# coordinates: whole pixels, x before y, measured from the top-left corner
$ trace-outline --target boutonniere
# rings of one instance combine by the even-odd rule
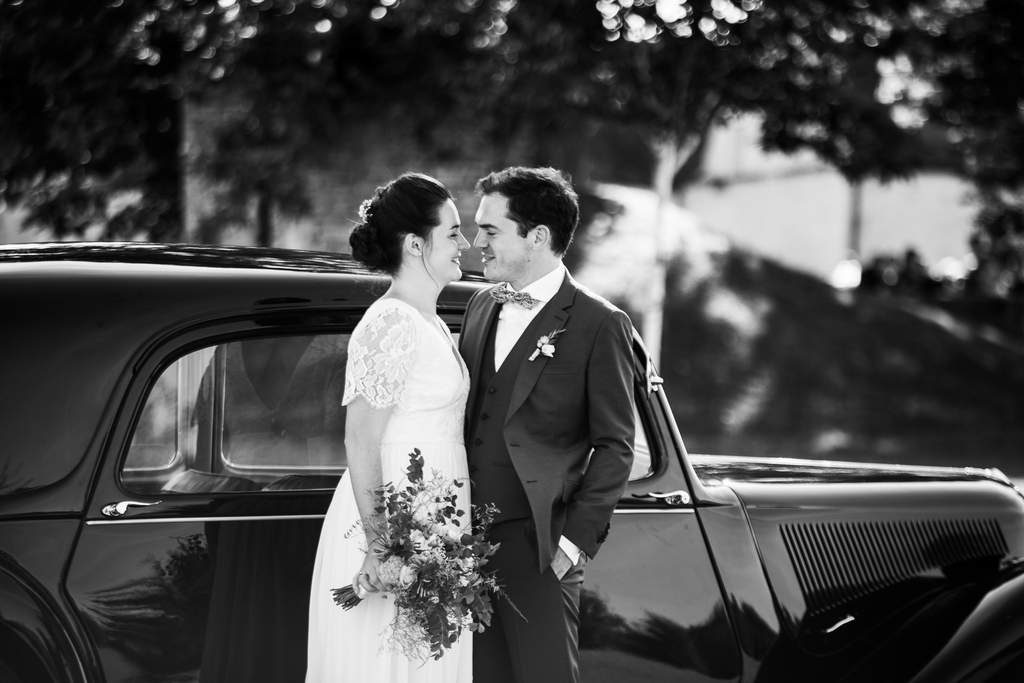
[[[556,341],[559,335],[565,331],[565,329],[556,329],[546,335],[541,336],[536,343],[536,348],[527,360],[531,361],[535,360],[539,355],[543,355],[547,357],[553,357],[555,350],[554,342]]]

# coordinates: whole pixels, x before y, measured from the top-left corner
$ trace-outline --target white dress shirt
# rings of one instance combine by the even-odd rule
[[[495,371],[499,370],[502,364],[529,325],[540,312],[544,305],[552,299],[561,287],[567,275],[567,269],[560,263],[555,269],[526,286],[520,291],[529,294],[541,303],[529,309],[513,303],[502,304],[499,313],[494,345],[495,353],[494,361]],[[559,539],[559,546],[574,564],[578,564],[582,550],[564,536]],[[510,284],[505,284],[511,291],[515,291]]]
[[[499,312],[494,346],[495,350],[494,364],[497,371],[529,325],[540,312],[545,304],[553,298],[560,288],[568,271],[561,262],[555,269],[525,287],[521,291],[530,295],[541,303],[531,309],[515,304],[502,305]],[[510,291],[515,291],[510,284],[505,283]]]

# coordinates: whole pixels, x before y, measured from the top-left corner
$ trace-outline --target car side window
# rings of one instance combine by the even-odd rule
[[[630,482],[648,478],[653,470],[653,465],[650,453],[650,442],[647,437],[646,424],[640,417],[640,404],[633,408],[633,414],[636,419],[637,427],[637,432],[633,442],[633,467],[630,471]]]
[[[135,492],[153,494],[334,488],[347,463],[344,445],[345,408],[341,405],[349,334],[324,335],[284,336],[232,341],[194,351],[178,359],[164,370],[150,391],[137,424],[121,474],[125,487]]]
[[[629,481],[636,481],[649,477],[653,471],[653,464],[650,443],[647,434],[645,421],[641,418],[639,402],[634,408],[634,412],[636,427],[634,445],[634,454]]]

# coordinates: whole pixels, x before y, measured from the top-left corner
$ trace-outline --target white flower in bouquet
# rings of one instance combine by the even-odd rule
[[[414,584],[418,577],[418,571],[413,565],[406,565],[402,567],[399,575],[399,579],[397,585],[403,588],[408,588]]]
[[[444,552],[443,548],[445,544],[445,539],[444,535],[436,533],[431,533],[427,538],[427,544],[429,548],[438,549],[443,553]]]
[[[378,575],[381,581],[387,586],[395,586],[400,585],[401,574],[405,566],[403,559],[397,556],[388,557],[381,565],[378,571]]]
[[[409,540],[412,544],[415,550],[422,551],[428,548],[431,544],[426,535],[421,531],[417,529],[412,531],[409,536]]]

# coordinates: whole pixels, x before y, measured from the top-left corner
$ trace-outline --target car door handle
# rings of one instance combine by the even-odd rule
[[[153,505],[158,505],[161,501],[152,502],[152,503],[133,501],[122,501],[109,504],[102,508],[102,514],[111,517],[118,517],[124,515],[130,507],[147,507]]]
[[[690,503],[690,496],[687,490],[677,490],[669,492],[649,492],[645,494],[635,494],[635,497],[646,498],[654,498],[664,501],[667,505],[676,506],[686,505]]]

